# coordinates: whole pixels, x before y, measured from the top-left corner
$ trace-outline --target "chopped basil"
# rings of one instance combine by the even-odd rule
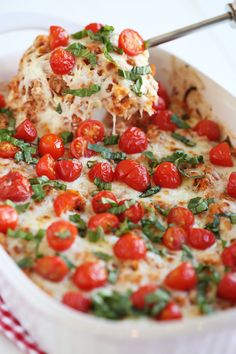
[[[113,259],[113,256],[103,252],[97,251],[98,252],[93,252],[94,255],[100,259],[105,261],[107,262]]]
[[[58,255],[66,264],[70,270],[76,268],[76,265],[70,261],[70,260],[67,256],[63,254],[62,256],[62,254],[58,254]]]
[[[193,259],[193,255],[191,250],[187,245],[183,245],[182,248],[182,259],[183,261],[187,260],[191,259],[189,260]]]
[[[36,234],[34,238],[35,243],[36,243],[35,247],[35,251],[36,257],[39,257],[40,256],[39,252],[39,248],[42,241],[46,234],[45,230],[41,229],[36,233]]]
[[[116,230],[115,234],[118,236],[120,236],[128,232],[129,231],[140,227],[140,225],[138,224],[136,224],[130,221],[126,218],[123,222],[119,224],[119,228]]]
[[[95,94],[101,90],[101,86],[94,84],[93,84],[86,88],[74,89],[70,89],[64,90],[63,94],[70,94],[74,96],[83,97],[89,97]]]
[[[177,133],[172,133],[171,136],[175,139],[182,142],[184,145],[192,147],[196,146],[196,143],[193,141],[184,136]]]
[[[190,127],[190,125],[184,121],[175,114],[173,114],[171,118],[171,121],[176,124],[178,128],[183,129],[189,129]]]
[[[26,257],[24,258],[23,258],[17,262],[17,264],[20,268],[24,269],[28,268],[32,268],[34,264],[34,260],[30,257]]]
[[[165,209],[159,206],[160,205],[155,205],[155,209],[157,209],[160,214],[166,217],[166,215],[167,217],[170,211],[170,209]]]
[[[101,200],[101,204],[107,204],[108,203],[112,206],[118,206],[117,201],[116,203],[113,199],[102,197]]]
[[[151,187],[139,195],[139,198],[145,198],[153,195],[159,192],[161,188],[159,187],[161,186],[155,186]]]
[[[32,241],[34,239],[34,235],[30,232],[19,229],[17,230],[8,229],[7,234],[8,237],[14,238],[19,239],[17,238],[22,239],[28,241]]]
[[[97,152],[99,152],[103,158],[110,160],[115,160],[113,161],[118,162],[127,158],[126,154],[122,152],[113,152],[110,150],[101,145],[97,144],[94,144],[88,143],[88,149]]]
[[[108,282],[112,284],[115,284],[118,278],[119,274],[119,269],[117,268],[110,268],[112,269],[108,269]]]
[[[153,169],[157,166],[159,162],[158,161],[155,157],[152,151],[146,151],[142,153],[144,154],[143,155],[147,158],[149,159],[148,164],[150,168],[150,174],[153,174]]]
[[[132,200],[126,200],[123,204],[119,205],[116,205],[108,209],[108,213],[109,212],[116,215],[120,214],[124,212],[132,206],[136,204],[136,200],[130,199]]]
[[[116,65],[116,62],[115,61],[109,53],[110,50],[109,49],[108,45],[105,45],[103,53],[106,59]]]
[[[204,199],[200,197],[196,197],[189,200],[191,201],[188,202],[188,206],[187,206],[190,211],[195,215],[208,210],[209,204],[214,203],[214,199]]]
[[[69,231],[70,230],[66,230],[64,231],[60,231],[55,233],[56,236],[61,239],[66,239],[71,236],[71,235]]]
[[[152,242],[156,243],[160,242],[161,238],[162,238],[164,233],[166,229],[159,221],[154,214],[150,214],[149,218],[142,219],[141,223],[142,227],[142,231]]]
[[[64,190],[66,190],[66,185],[58,181],[52,180],[45,176],[40,176],[42,177],[34,178],[33,178],[29,180],[32,187],[34,193],[32,196],[33,199],[37,201],[39,201],[43,200],[46,194],[43,188],[46,186],[49,186],[55,189]]]
[[[86,164],[89,169],[93,167],[94,165],[98,163],[98,161],[96,160],[89,160],[89,162],[88,160]]]
[[[131,87],[131,89],[137,96],[141,97],[142,95],[142,93],[141,88],[143,83],[142,78],[143,77],[140,77],[136,80],[135,85],[134,83]]]
[[[147,66],[134,67],[130,70],[132,71],[127,71],[120,69],[118,70],[118,74],[124,78],[128,80],[135,81],[137,81],[140,77],[142,75],[146,75],[151,73],[151,68],[149,65],[145,65]]]
[[[85,237],[86,235],[87,229],[87,225],[85,221],[81,218],[79,214],[74,214],[69,216],[69,220],[75,223],[79,233],[80,238],[81,237]]]
[[[88,36],[89,31],[85,29],[82,30],[77,32],[71,35],[72,38],[75,39],[81,39]]]
[[[178,160],[178,159],[184,157],[182,156],[187,155],[184,151],[180,150],[178,150],[173,153],[173,154],[166,156],[162,158],[161,158],[160,162],[173,162],[173,163]]]
[[[219,213],[214,215],[213,222],[206,225],[205,229],[209,230],[213,232],[217,238],[220,238],[220,217],[225,217],[229,218],[230,222],[233,224],[235,224],[236,222],[236,214],[228,212],[224,212],[226,213]]]
[[[151,305],[150,311],[150,315],[152,316],[156,316],[165,308],[167,304],[170,300],[170,295],[166,290],[159,288],[161,289],[156,290],[156,291],[145,296],[145,302],[147,305]]]
[[[111,190],[112,188],[112,187],[111,183],[102,181],[100,178],[95,178],[94,180],[94,184],[95,184],[99,191],[104,190]]]
[[[102,227],[100,226],[95,230],[88,230],[87,232],[87,236],[90,242],[96,242],[100,241],[104,239],[104,232]]]
[[[66,50],[70,51],[74,56],[83,58],[87,59],[92,67],[93,67],[97,64],[96,55],[90,51],[90,50],[80,43],[72,43],[71,45],[66,48]]]
[[[14,208],[15,208],[18,213],[24,213],[28,208],[30,204],[30,203],[21,204],[17,204],[13,202],[10,200],[6,200],[6,202],[5,203],[10,206]]]
[[[111,136],[106,136],[104,139],[104,145],[116,145],[118,143],[119,139],[119,135],[109,135]]]
[[[63,141],[64,144],[66,144],[72,141],[73,139],[73,133],[71,132],[64,131],[66,132],[62,132],[60,136]]]
[[[56,108],[56,112],[59,114],[63,113],[62,112],[62,108],[60,103],[59,102]]]
[[[200,171],[192,170],[192,168],[194,168],[199,164],[203,163],[204,162],[203,155],[193,156],[187,154],[183,154],[182,156],[175,160],[175,164],[180,173],[184,176],[188,178],[197,179],[205,177],[205,173],[204,173]]]

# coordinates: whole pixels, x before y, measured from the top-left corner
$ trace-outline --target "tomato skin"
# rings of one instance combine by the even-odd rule
[[[156,169],[153,176],[154,183],[159,186],[164,188],[168,188],[172,189],[177,188],[181,185],[182,179],[180,174],[178,170],[174,164],[170,162],[162,162]]]
[[[145,48],[144,41],[142,38],[139,34],[139,33],[131,29],[125,29],[120,33],[118,43],[119,48],[123,49],[123,50],[127,55],[131,56],[135,56],[144,52]]]
[[[67,221],[61,220],[54,222],[47,228],[46,235],[49,246],[54,249],[54,250],[59,252],[64,251],[71,247],[75,240],[78,233],[77,228],[71,223]],[[64,238],[59,237],[58,234],[64,232],[68,232],[68,235]]]
[[[9,228],[11,229],[15,229],[16,226],[18,221],[18,215],[16,211],[13,207],[6,205],[0,205],[0,232],[5,233],[6,233]]]
[[[38,259],[34,267],[34,271],[42,277],[50,281],[54,282],[58,282],[62,281],[69,271],[69,269],[65,262],[59,257],[57,256],[45,256]]]
[[[155,112],[160,111],[166,110],[167,107],[166,106],[165,100],[161,97],[158,97],[158,101],[155,103],[153,103],[152,107]]]
[[[90,141],[89,141],[83,137],[79,136],[81,137],[78,137],[71,142],[70,149],[72,156],[78,159],[79,159],[82,157],[90,157],[95,155],[97,154],[93,151],[88,149],[88,142],[92,142]]]
[[[18,125],[16,129],[15,138],[24,140],[24,141],[28,142],[32,142],[36,139],[37,135],[37,132],[35,127],[32,122],[28,119],[26,119]]]
[[[236,267],[236,241],[235,241],[229,246],[224,248],[223,253],[222,251],[221,257],[223,264],[227,267],[233,268],[235,271]]]
[[[30,184],[27,178],[25,177],[20,173],[15,171],[12,171],[7,174],[1,177],[0,178],[0,200],[5,200],[9,199],[14,202],[21,202],[25,201],[31,197],[32,193],[32,189]]]
[[[86,26],[85,27],[86,30],[90,30],[94,33],[98,32],[103,26],[102,24],[98,23],[91,23]]]
[[[112,207],[111,203],[102,203],[102,198],[107,198],[112,200],[116,203],[118,203],[117,199],[113,193],[109,191],[105,191],[105,190],[97,193],[92,199],[92,207],[94,212],[97,213],[103,213],[105,212]]]
[[[83,210],[85,205],[85,202],[83,198],[80,194],[79,192],[71,191],[67,191],[58,195],[55,199],[53,204],[54,206],[54,210],[56,215],[59,216],[63,213],[75,209]]]
[[[108,275],[106,270],[104,266],[103,267],[100,263],[94,262],[86,262],[81,265],[77,267],[73,276],[72,279],[74,283],[78,288],[82,290],[89,291],[99,287],[101,287],[106,284]]]
[[[171,320],[175,320],[180,319],[183,317],[179,307],[176,303],[172,302],[169,302],[166,306],[160,313],[156,318],[158,320],[162,321]]]
[[[167,108],[169,107],[170,103],[170,99],[166,89],[160,81],[158,81],[158,90],[157,92],[158,96],[162,98],[165,102]]]
[[[50,59],[50,65],[52,70],[54,74],[61,75],[66,75],[70,73],[74,67],[76,60],[73,54],[68,51],[64,49],[59,47],[54,50],[51,54]]]
[[[221,143],[212,148],[209,153],[211,163],[217,165],[227,167],[231,167],[233,166],[233,162],[229,145],[227,142],[222,142],[224,143]]]
[[[117,164],[115,171],[115,179],[118,181],[126,183],[128,186],[138,191],[142,192],[146,190],[149,186],[150,184],[150,176],[146,167],[133,160],[127,160],[129,159],[121,161]]]
[[[165,231],[162,241],[163,239],[163,244],[169,249],[173,251],[181,250],[183,245],[186,243],[187,239],[187,232],[183,228],[174,226],[176,227],[170,227]]]
[[[64,146],[63,142],[61,138],[55,134],[50,133],[45,135],[40,139],[38,147],[39,151],[39,154],[42,156],[49,153],[54,159],[57,159],[63,156],[64,152]]]
[[[197,282],[197,278],[196,273],[194,269],[191,264],[187,262],[184,262],[178,266],[170,272],[167,275],[164,281],[165,285],[171,289],[175,290],[184,291],[188,291],[192,289],[196,286]]]
[[[49,41],[50,49],[53,50],[58,47],[61,46],[67,46],[69,42],[69,36],[65,29],[59,26],[50,26],[49,33]]]
[[[203,250],[204,250],[212,246],[216,241],[215,235],[210,231],[205,229],[197,228],[190,228],[188,234],[188,242],[190,246],[196,249]]]
[[[146,307],[146,303],[145,300],[146,296],[153,293],[157,290],[157,286],[153,284],[150,284],[142,286],[134,292],[133,293],[130,298],[131,301],[133,306],[136,308],[141,310],[145,308]]]
[[[103,123],[97,120],[86,120],[88,121],[81,122],[77,130],[77,137],[80,136],[84,137],[83,138],[88,140],[89,142],[96,143],[104,140],[105,132],[105,128]]]
[[[47,176],[50,180],[54,180],[56,179],[55,162],[55,161],[50,154],[45,154],[45,155],[41,157],[38,161],[36,165],[36,172],[39,177],[42,176]]]
[[[234,272],[229,272],[225,274],[221,280],[218,285],[217,294],[219,298],[235,303],[236,301],[236,273]]]
[[[137,203],[135,204],[124,211],[123,213],[119,214],[119,217],[120,221],[124,221],[126,218],[132,222],[135,223],[137,223],[143,218],[144,214],[144,209],[143,205],[139,202],[135,202]],[[119,206],[120,205],[124,204],[126,200],[123,200],[119,202]]]
[[[113,214],[109,213],[101,213],[99,214],[98,214],[91,216],[88,222],[88,228],[92,230],[96,230],[99,226],[102,227],[102,228],[105,233],[109,233],[114,229],[116,229],[119,225],[119,220],[117,216]]]
[[[83,295],[82,293],[78,292],[69,291],[63,295],[62,302],[64,304],[78,311],[86,313],[89,312],[89,311],[91,307],[91,300]]]
[[[169,131],[174,132],[177,128],[176,124],[170,120],[173,115],[173,112],[168,110],[159,110],[151,116],[151,120],[153,124],[157,126],[158,129],[165,131]]]
[[[128,154],[132,154],[139,153],[147,149],[148,142],[147,139],[146,134],[140,129],[136,127],[129,127],[121,136],[119,142],[119,146],[120,150]]]
[[[113,248],[115,256],[119,259],[124,260],[137,260],[144,259],[146,255],[146,251],[147,252],[145,243],[142,238],[138,236],[131,232],[128,232],[120,237],[118,241],[115,244]]]
[[[19,151],[19,149],[11,143],[6,141],[2,141],[4,142],[0,142],[0,158],[14,158],[15,154]]]
[[[235,198],[236,198],[236,172],[232,172],[229,177],[227,185],[227,192],[230,197]]]
[[[1,93],[0,96],[0,108],[5,108],[6,106],[6,102],[4,97]]]
[[[62,180],[67,182],[71,182],[74,181],[80,177],[82,170],[82,164],[79,162],[75,160],[59,160],[61,161],[57,161],[55,165],[55,169],[57,177]]]
[[[95,178],[98,178],[105,182],[112,182],[114,178],[114,172],[113,172],[111,164],[107,162],[98,162],[100,163],[96,163],[90,170],[89,169],[88,176],[91,182],[93,182]]]
[[[219,141],[221,135],[219,126],[216,122],[206,119],[202,119],[204,120],[199,121],[195,127],[194,128],[194,129],[200,137],[201,136],[205,136],[211,141]]]
[[[183,207],[175,207],[171,209],[167,217],[167,220],[168,224],[173,224],[180,227],[187,228],[187,229],[193,225],[194,223],[194,216],[192,212],[188,209]]]

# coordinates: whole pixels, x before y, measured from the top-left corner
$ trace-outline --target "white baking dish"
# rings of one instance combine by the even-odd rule
[[[168,323],[160,323],[143,319],[139,320],[109,321],[78,313],[65,307],[52,299],[33,284],[15,264],[1,247],[0,250],[0,293],[11,310],[33,337],[48,354],[127,354],[133,353],[138,354],[201,354],[236,354],[236,308],[209,316]],[[213,110],[203,103],[200,109],[206,113],[215,116],[232,132],[236,134],[236,127],[234,119],[236,115],[236,99],[206,76],[189,68],[180,59],[174,59],[168,52],[154,49],[150,61],[157,64],[158,77],[169,87],[176,84],[181,88],[184,84],[197,86]]]

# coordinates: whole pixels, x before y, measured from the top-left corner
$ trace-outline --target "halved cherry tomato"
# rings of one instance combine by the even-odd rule
[[[216,239],[214,234],[210,231],[205,229],[197,228],[190,228],[188,234],[188,242],[190,246],[196,249],[202,250],[206,249],[210,247],[215,243]]]
[[[221,280],[218,285],[217,293],[218,297],[219,297],[225,300],[235,303],[236,301],[236,272],[229,272],[225,274]]]
[[[70,73],[74,67],[76,60],[73,54],[70,52],[62,48],[57,48],[51,53],[50,60],[50,65],[52,70],[54,74],[61,75],[66,75]]]
[[[165,285],[170,288],[174,290],[184,291],[188,291],[192,289],[196,286],[197,282],[197,278],[196,273],[193,267],[190,263],[186,262],[184,262],[178,266],[173,270],[169,273],[167,275],[164,281]]]
[[[129,159],[121,161],[117,165],[115,171],[115,177],[117,181],[124,182],[130,187],[138,191],[142,192],[146,190],[149,186],[150,184],[150,176],[146,167],[133,160],[127,160]]]
[[[31,197],[32,193],[32,189],[28,179],[18,172],[13,171],[1,177],[0,178],[0,200],[5,200],[9,199],[14,202],[21,202],[25,201]]]
[[[67,46],[69,42],[69,36],[65,29],[59,26],[50,26],[49,33],[49,41],[50,49],[53,50],[58,47],[61,46]]]
[[[102,286],[106,284],[108,276],[107,272],[104,266],[103,267],[100,263],[92,262],[87,262],[77,267],[72,279],[75,284],[78,288],[82,290],[89,291]]]
[[[177,125],[173,122],[171,120],[172,115],[173,117],[173,112],[172,112],[168,110],[159,110],[151,116],[151,120],[153,124],[157,126],[158,129],[165,131],[169,131],[173,132],[177,129]]]
[[[98,227],[102,227],[102,228],[105,233],[109,233],[113,230],[117,228],[119,225],[119,220],[117,216],[113,214],[109,213],[102,213],[95,215],[91,216],[88,222],[88,228],[92,230],[96,230]]]
[[[148,145],[146,134],[140,129],[136,127],[129,127],[121,136],[119,142],[119,146],[120,150],[128,154],[132,154],[139,153],[147,149],[147,145]]]
[[[97,213],[101,213],[105,212],[112,207],[112,203],[102,203],[102,198],[106,198],[111,200],[115,202],[116,203],[118,202],[115,196],[112,192],[104,190],[97,193],[92,199],[92,207],[94,212]]]
[[[67,191],[58,195],[55,199],[53,204],[54,206],[54,210],[57,216],[60,216],[61,214],[74,209],[80,210],[84,210],[85,205],[85,201],[84,199],[79,192],[73,191]]]
[[[230,197],[235,198],[236,198],[236,172],[232,172],[229,177],[227,187],[227,192]]]
[[[12,144],[12,143],[5,141],[1,142],[0,143],[0,157],[3,158],[14,158],[15,154],[19,151],[19,148]]]
[[[194,221],[194,216],[192,212],[188,209],[183,207],[175,207],[171,209],[167,217],[167,220],[168,224],[173,224],[180,227],[187,228],[191,227],[193,225]]]
[[[6,102],[4,97],[1,93],[0,96],[0,108],[5,108],[6,106]]]
[[[86,313],[89,312],[89,311],[91,307],[91,300],[85,296],[80,292],[68,291],[70,292],[65,293],[62,299],[62,303],[78,311]]]
[[[137,260],[144,259],[147,251],[145,243],[143,239],[132,232],[128,232],[119,238],[119,239],[115,244],[113,249],[116,257],[122,260]]]
[[[67,221],[61,220],[59,221],[53,222],[48,228],[46,232],[46,235],[49,246],[53,248],[55,250],[59,252],[64,251],[71,247],[75,240],[78,233],[77,228],[71,223]]]
[[[41,157],[38,161],[36,165],[36,172],[38,176],[47,176],[50,180],[54,180],[56,179],[55,162],[55,161],[50,154],[45,154],[45,155]]]
[[[160,81],[158,81],[158,89],[157,93],[159,97],[162,97],[160,98],[164,99],[167,109],[168,108],[170,104],[170,99],[166,89]]]
[[[57,177],[62,180],[67,182],[71,182],[74,181],[80,177],[82,170],[82,164],[79,162],[75,160],[59,160],[61,161],[57,161],[55,165],[55,169]]]
[[[94,33],[98,32],[103,26],[102,24],[98,23],[92,23],[88,24],[85,28],[86,30],[90,30]]]
[[[163,310],[157,315],[156,319],[162,321],[171,320],[175,320],[180,319],[183,317],[179,307],[176,303],[172,302],[169,302]]]
[[[88,120],[81,123],[80,124],[77,130],[77,136],[81,136],[86,139],[90,142],[96,143],[104,140],[105,130],[104,124],[101,122],[97,120]]]
[[[152,107],[155,112],[159,111],[163,111],[166,110],[166,105],[165,101],[162,97],[158,97],[158,101],[155,103],[153,103]]]
[[[82,157],[90,157],[95,155],[96,153],[93,151],[88,149],[88,142],[92,142],[90,141],[89,141],[83,137],[80,136],[73,140],[70,146],[70,149],[72,156],[78,159],[79,159]]]
[[[221,257],[223,264],[227,267],[233,268],[235,271],[236,267],[236,241],[229,246],[224,248],[223,253],[222,251]]]
[[[123,49],[126,54],[130,56],[135,56],[144,52],[145,48],[144,41],[140,35],[139,34],[139,33],[131,29],[125,29],[120,33],[118,43],[119,48]]]
[[[181,185],[182,179],[180,174],[178,170],[174,164],[170,162],[162,162],[156,169],[153,176],[154,183],[159,186],[165,188],[169,188],[173,189],[178,187]]]
[[[154,293],[157,289],[157,286],[153,284],[150,284],[142,286],[131,295],[130,299],[134,307],[138,309],[143,309],[147,306],[146,299],[147,295]]]
[[[216,165],[228,167],[232,167],[233,166],[233,162],[232,158],[229,144],[227,142],[223,142],[212,148],[209,153],[211,163]]]
[[[16,211],[13,207],[6,205],[0,205],[0,232],[6,233],[9,228],[11,229],[15,229],[16,226],[18,221],[18,215]]]
[[[123,221],[127,218],[129,220],[134,223],[137,223],[143,218],[144,214],[144,209],[143,205],[139,202],[137,201],[134,205],[125,210],[123,213],[119,214],[119,218],[122,222]],[[120,205],[124,204],[126,200],[123,200],[119,202],[119,206]]]
[[[205,136],[211,141],[219,141],[221,135],[219,126],[216,122],[206,119],[204,119],[200,121],[199,122],[194,128],[199,136]]]
[[[63,259],[58,256],[45,256],[38,259],[34,267],[34,271],[42,277],[50,281],[54,282],[58,282],[62,281],[69,271],[69,269],[65,262],[64,263]]]
[[[37,136],[37,132],[35,127],[32,122],[28,119],[26,119],[18,125],[16,129],[15,138],[20,139],[21,139],[27,142],[31,142],[35,140]]]
[[[46,154],[50,154],[54,159],[57,159],[63,156],[64,152],[64,146],[63,142],[61,138],[55,134],[50,133],[45,135],[40,139],[38,147],[39,151],[39,154],[42,156]]]
[[[175,226],[176,227],[169,227],[164,234],[164,235],[162,239],[163,240],[163,244],[169,249],[173,251],[180,250],[181,250],[183,245],[186,243],[187,239],[187,233],[184,228],[179,227]]]
[[[88,176],[91,182],[93,182],[95,178],[98,178],[105,182],[112,182],[114,178],[114,172],[113,172],[111,164],[107,162],[98,162],[100,163],[96,163],[90,170],[89,169]]]

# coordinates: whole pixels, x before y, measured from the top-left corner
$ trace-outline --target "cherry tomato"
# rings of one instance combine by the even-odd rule
[[[50,65],[52,70],[54,74],[61,75],[66,75],[70,73],[74,67],[76,60],[73,54],[70,52],[62,48],[57,48],[51,53],[50,60]]]
[[[36,172],[38,176],[47,176],[50,180],[54,180],[56,179],[55,162],[55,161],[50,154],[45,154],[45,155],[41,157],[38,161],[36,165]]]
[[[60,194],[55,198],[54,203],[54,210],[57,216],[60,216],[61,214],[74,209],[80,210],[84,210],[85,205],[85,201],[79,192],[71,191],[67,191]]]
[[[158,320],[164,321],[169,320],[175,320],[180,319],[183,317],[179,307],[176,303],[172,302],[169,302],[164,309],[160,312],[156,318]]]
[[[35,127],[32,122],[28,119],[26,119],[18,125],[16,129],[15,138],[24,140],[24,141],[28,142],[32,142],[36,139],[37,135],[37,132]]]
[[[194,216],[192,212],[188,209],[183,207],[175,207],[171,209],[167,217],[167,220],[168,224],[173,224],[180,227],[187,228],[191,227],[193,225],[194,221]]]
[[[58,282],[62,281],[69,271],[69,269],[65,262],[58,256],[45,256],[38,259],[34,267],[34,271],[42,277],[50,281],[54,282]]]
[[[82,170],[82,165],[80,162],[72,160],[59,160],[61,161],[57,161],[55,165],[55,169],[57,177],[62,180],[67,182],[71,182],[74,181],[80,177]]]
[[[173,116],[173,112],[172,112],[168,110],[159,110],[151,116],[151,120],[153,124],[157,126],[158,129],[165,131],[169,131],[174,132],[177,128],[177,127],[175,123],[171,121],[171,117]]]
[[[167,275],[164,281],[165,285],[170,288],[174,290],[184,291],[188,291],[192,289],[196,286],[197,282],[197,278],[196,273],[193,267],[190,263],[186,262],[184,262],[178,266],[173,270],[169,273]]]
[[[98,32],[99,31],[100,31],[103,26],[102,24],[98,23],[92,23],[88,24],[85,28],[86,30],[90,30],[94,33]]]
[[[109,213],[101,213],[90,217],[89,221],[88,222],[88,228],[92,230],[96,230],[99,226],[103,228],[103,230],[105,233],[109,233],[113,230],[117,228],[119,225],[119,220],[116,215]]]
[[[18,221],[18,215],[16,211],[13,207],[6,205],[0,205],[0,232],[6,233],[9,228],[11,229],[15,229],[16,226]]]
[[[15,155],[19,150],[20,149],[12,144],[12,143],[5,141],[1,142],[0,143],[0,157],[3,158],[14,158]]]
[[[166,89],[160,81],[158,81],[158,89],[157,93],[159,97],[162,97],[160,98],[164,99],[167,109],[168,108],[170,104],[170,99]]]
[[[65,293],[62,299],[62,303],[78,311],[86,313],[89,312],[89,311],[91,307],[91,300],[83,295],[83,294],[79,292],[70,291],[66,293]]]
[[[169,188],[173,189],[178,187],[181,185],[182,179],[180,174],[178,170],[174,164],[170,162],[162,162],[156,169],[153,176],[154,183],[159,186],[165,188]]]
[[[106,270],[104,266],[103,267],[100,263],[92,262],[85,262],[77,268],[73,276],[73,281],[78,288],[82,290],[89,291],[99,287],[101,287],[105,285],[107,281],[108,275]]]
[[[144,41],[142,38],[139,34],[139,33],[131,29],[125,29],[120,33],[118,43],[119,48],[123,49],[123,50],[127,55],[131,56],[135,56],[144,52],[145,48]]]
[[[6,102],[4,97],[1,93],[0,96],[0,108],[5,108],[6,106]]]
[[[169,249],[173,251],[180,250],[181,250],[183,245],[186,243],[187,237],[187,232],[183,228],[175,226],[176,227],[169,227],[164,234],[163,239],[163,244]]]
[[[137,260],[144,259],[146,255],[147,249],[146,251],[146,246],[144,240],[140,237],[131,232],[128,232],[119,238],[119,239],[115,244],[113,249],[116,257],[122,260]]]
[[[236,241],[229,246],[224,248],[223,253],[222,251],[221,258],[223,263],[226,267],[230,267],[231,268],[236,269]]]
[[[0,200],[5,200],[9,199],[14,202],[23,202],[30,198],[32,194],[32,191],[31,186],[27,178],[25,177],[20,173],[15,171],[12,171],[7,174],[1,177],[0,178]]]
[[[232,160],[230,148],[228,143],[224,142],[222,143],[221,143],[212,148],[209,153],[211,163],[216,165],[228,167],[232,167],[233,165],[233,160]]]
[[[78,233],[76,226],[69,222],[67,221],[62,220],[54,222],[47,228],[46,235],[49,246],[53,248],[54,250],[59,252],[64,251],[71,247],[75,240]]]
[[[139,202],[137,201],[134,205],[125,210],[123,213],[119,214],[119,218],[122,222],[123,221],[127,218],[129,220],[134,223],[137,223],[143,218],[144,214],[144,209],[143,205]],[[123,200],[119,202],[119,205],[123,205],[124,204],[126,200]]]
[[[210,231],[205,229],[197,228],[190,228],[188,234],[188,242],[190,246],[196,249],[202,250],[206,249],[210,247],[215,243],[216,239],[214,234]]]
[[[120,150],[128,154],[132,154],[139,153],[147,149],[147,145],[148,145],[146,134],[140,129],[136,127],[129,127],[121,136],[119,142],[119,146]]]
[[[236,172],[232,172],[229,177],[227,187],[227,192],[230,197],[235,198],[236,198]]]
[[[115,177],[117,181],[124,182],[130,187],[138,191],[142,192],[146,190],[149,186],[150,184],[150,176],[146,167],[133,160],[127,160],[129,159],[121,161],[117,165],[115,171]]]
[[[166,106],[165,100],[161,97],[158,97],[158,101],[155,103],[153,103],[152,107],[155,112],[159,111],[166,110],[167,107]]]
[[[211,141],[219,141],[221,135],[219,126],[216,122],[206,119],[202,119],[204,120],[199,121],[197,125],[195,126],[194,130],[196,130],[197,134],[200,136],[205,136]]]
[[[98,162],[100,163],[96,163],[90,170],[89,169],[88,176],[91,182],[93,182],[95,178],[98,178],[105,182],[112,182],[114,178],[114,172],[113,172],[111,164],[107,162],[102,162],[104,163]]]
[[[63,156],[64,152],[64,146],[63,142],[61,138],[55,134],[46,134],[40,139],[38,147],[39,149],[39,154],[42,156],[46,154],[50,154],[54,159],[57,159]]]
[[[225,274],[221,280],[218,285],[217,293],[218,297],[231,302],[236,302],[236,273],[234,272],[229,272]]]
[[[104,190],[97,193],[92,199],[92,207],[94,212],[97,213],[101,213],[105,212],[112,207],[112,203],[102,203],[102,198],[106,198],[112,200],[116,203],[118,203],[118,202],[115,196],[112,192]]]
[[[77,138],[73,140],[70,146],[70,149],[72,156],[78,159],[82,157],[90,157],[95,155],[96,153],[93,151],[88,149],[88,142],[92,142],[82,137],[77,137]]]
[[[141,310],[145,308],[147,306],[146,299],[147,295],[154,293],[157,289],[157,286],[152,284],[148,284],[150,285],[146,285],[142,286],[132,294],[130,299],[134,307]]]
[[[105,130],[104,124],[101,122],[97,120],[89,120],[82,122],[79,126],[77,130],[77,136],[81,136],[86,139],[90,142],[96,143],[104,140]]]
[[[58,47],[63,46],[67,46],[69,42],[69,36],[65,29],[59,26],[50,26],[49,33],[49,41],[50,49],[53,50]]]

